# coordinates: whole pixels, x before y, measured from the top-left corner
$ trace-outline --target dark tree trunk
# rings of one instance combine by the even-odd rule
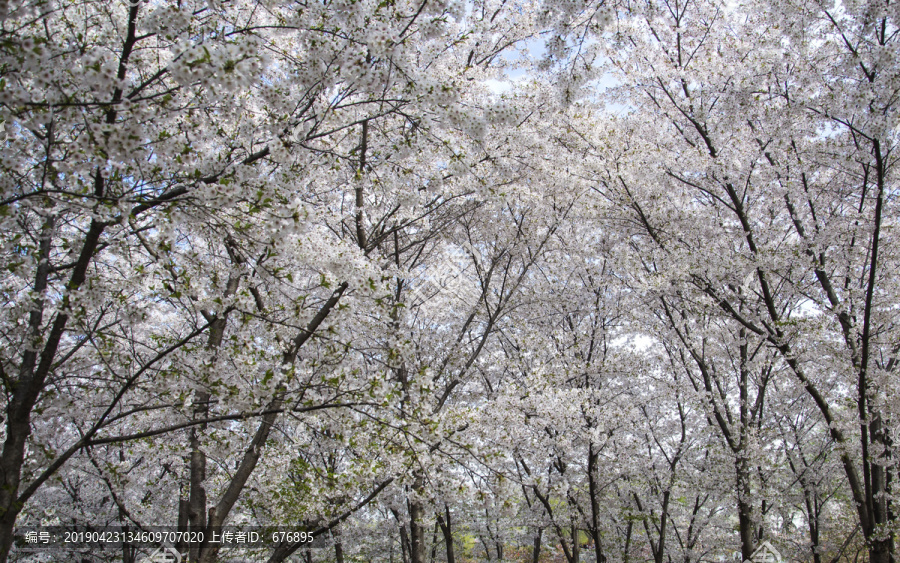
[[[191,451],[189,473],[189,494],[187,502],[187,520],[190,531],[198,533],[207,533],[208,520],[207,494],[204,486],[207,476],[207,458],[201,446],[202,433],[206,428],[206,423],[192,428],[190,432],[190,445]],[[221,345],[227,324],[227,313],[211,322],[207,344],[207,349],[215,352]],[[195,420],[203,420],[209,417],[211,394],[201,390],[195,394],[193,415]],[[228,298],[237,291],[241,277],[232,273],[227,282],[223,295]],[[192,543],[189,548],[188,561],[201,561],[203,545],[199,543]]]
[[[572,540],[572,552],[571,563],[579,563],[580,559],[580,550],[579,531],[576,525],[573,523],[571,530]]]
[[[437,535],[440,527],[438,522],[436,521],[433,529],[432,538],[432,545],[430,555],[430,563],[434,563],[436,559],[437,554],[438,540]]]
[[[589,490],[591,510],[591,521],[590,532],[594,545],[595,557],[597,563],[605,563],[606,557],[603,552],[603,548],[600,531],[600,512],[597,486],[595,474],[597,467],[598,455],[593,449],[593,443],[589,444],[588,459],[588,466]]]
[[[400,535],[401,555],[403,563],[409,563],[410,542],[406,527],[400,517],[399,513],[396,510],[390,509],[397,521]]]
[[[750,478],[747,460],[743,457],[739,457],[735,464],[736,468],[736,486],[739,529],[741,544],[742,561],[749,561],[754,550],[755,540],[754,525],[752,515],[751,493],[749,479]]]
[[[483,546],[485,553],[485,561],[491,562],[492,560],[490,548],[490,544],[483,536],[479,536],[479,540],[480,540]]]
[[[623,563],[630,563],[630,553],[633,530],[633,522],[629,521],[626,527],[626,535],[625,542],[623,550]]]
[[[341,528],[340,523],[333,528],[332,533],[334,538],[335,558],[336,563],[344,563],[344,559],[343,548],[341,540]]]
[[[449,510],[449,506],[445,505],[445,509],[443,517],[439,512],[437,515],[437,522],[441,529],[444,538],[446,550],[447,563],[455,563],[455,557],[452,531],[451,516]]]
[[[540,551],[541,551],[542,537],[543,528],[537,528],[536,534],[535,534],[533,542],[532,558],[531,561],[533,563],[539,563]]]
[[[183,537],[183,534],[188,531],[188,519],[189,503],[188,499],[180,498],[178,507],[177,528],[179,533],[179,537]],[[184,553],[187,548],[185,541],[180,541],[174,546],[179,553]]]

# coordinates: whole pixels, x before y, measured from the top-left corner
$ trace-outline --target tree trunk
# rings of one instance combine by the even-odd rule
[[[540,551],[541,551],[542,537],[543,528],[538,527],[533,541],[532,560],[531,558],[532,563],[539,563]]]
[[[633,521],[629,521],[626,527],[626,535],[625,542],[623,550],[623,563],[630,563],[630,552],[632,539],[633,529]]]
[[[666,536],[667,526],[668,508],[671,496],[671,490],[666,490],[663,495],[663,500],[660,517],[660,521],[657,548],[655,556],[655,563],[663,563],[666,546]]]
[[[875,540],[870,542],[869,553],[869,563],[892,563],[893,559],[892,546],[893,542],[889,539],[882,540]]]
[[[336,563],[344,563],[343,548],[341,540],[341,525],[339,524],[333,528],[332,533],[334,538],[335,558]]]
[[[600,529],[599,500],[595,472],[597,468],[598,454],[593,451],[593,443],[589,443],[588,466],[589,490],[591,510],[591,521],[590,532],[594,545],[595,557],[597,563],[605,563],[606,558],[603,552],[603,548],[601,540]]]
[[[409,563],[409,559],[410,543],[406,528],[398,512],[392,508],[391,511],[394,515],[397,521],[400,535],[401,555],[403,563]]]
[[[426,531],[424,523],[425,510],[424,503],[417,497],[414,499],[408,499],[408,506],[410,521],[410,559],[411,563],[425,563],[426,559],[426,544],[425,539]],[[416,475],[412,488],[413,495],[417,495],[424,489],[424,481],[421,475]]]
[[[204,485],[207,475],[207,458],[201,447],[202,434],[207,425],[202,424],[192,428],[190,432],[190,443],[189,496],[187,504],[187,514],[189,530],[198,533],[207,533],[207,495]],[[221,345],[227,324],[228,313],[226,312],[220,317],[215,319],[210,325],[207,348],[214,353]],[[209,407],[211,395],[208,391],[200,390],[195,393],[193,415],[195,420],[203,420],[209,417]],[[239,286],[240,276],[232,273],[227,280],[223,295],[226,298],[235,294]],[[188,561],[201,561],[201,550],[203,546],[201,543],[192,543],[189,548]]]
[[[188,532],[188,516],[189,504],[188,499],[180,498],[179,501],[177,526],[177,530],[179,533],[179,537],[184,537],[185,533]],[[176,551],[180,553],[184,553],[188,546],[184,541],[180,541],[175,544]]]
[[[441,529],[445,542],[447,559],[447,563],[455,563],[455,557],[452,532],[451,516],[449,510],[449,506],[445,504],[445,509],[443,517],[439,512],[437,515],[437,522]]]
[[[801,474],[799,478],[803,491],[805,506],[807,514],[808,529],[813,559],[813,563],[822,563],[819,532],[820,518],[820,507],[815,491],[810,491],[810,487],[806,482],[806,477]],[[794,464],[790,461],[790,465],[795,474]]]
[[[265,414],[260,417],[258,426],[238,465],[216,505],[208,510],[206,538],[210,538],[213,531],[223,526],[258,463],[272,428],[283,406],[286,390],[282,384],[275,389],[273,397],[266,405]],[[348,282],[343,282],[334,291],[331,296],[321,307],[303,331],[298,333],[291,341],[289,349],[282,354],[282,367],[287,368],[294,365],[297,356],[301,348],[312,336],[339,301],[348,286]],[[200,546],[200,556],[197,563],[213,563],[218,560],[219,545],[205,541]]]
[[[736,486],[737,502],[742,561],[750,561],[754,548],[754,528],[752,514],[749,467],[748,463],[742,452],[735,453],[738,457],[735,464],[736,474]]]
[[[410,525],[410,559],[411,563],[426,563],[425,527],[423,523],[425,510],[423,503],[419,500],[413,500],[408,503],[409,507]]]
[[[206,478],[206,457],[200,446],[200,437],[205,425],[200,425],[200,428],[193,428],[190,433],[190,446],[191,450],[189,478],[190,482],[187,509],[188,525],[191,532],[202,533],[206,532],[207,497],[204,485]],[[203,419],[208,417],[208,406],[211,394],[204,392],[198,392],[195,399],[198,405],[194,410],[195,419]],[[198,561],[200,557],[200,543],[191,543],[188,555],[188,561]]]
[[[572,539],[572,557],[571,559],[572,563],[579,563],[580,559],[580,550],[579,531],[574,522],[571,529]]]
[[[437,552],[438,541],[437,536],[440,527],[438,522],[436,521],[433,529],[432,538],[432,545],[430,555],[430,563],[435,563]]]
[[[489,541],[488,543],[483,536],[479,536],[478,539],[482,543],[485,553],[485,561],[489,562],[493,561],[492,560]]]

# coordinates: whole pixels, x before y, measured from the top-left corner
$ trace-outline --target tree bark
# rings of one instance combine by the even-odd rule
[[[429,563],[435,563],[436,558],[437,554],[437,550],[438,542],[437,535],[440,528],[439,523],[436,521],[433,529],[431,547]]]
[[[339,524],[333,528],[332,533],[334,538],[335,558],[336,563],[344,563],[343,545],[341,539],[341,525]]]
[[[532,557],[531,559],[532,563],[539,563],[539,559],[541,550],[542,542],[542,536],[543,528],[538,527],[535,534],[533,541]]]
[[[736,479],[736,488],[739,528],[741,547],[742,561],[750,561],[754,548],[754,527],[752,515],[752,506],[750,503],[751,494],[749,480],[749,465],[745,457],[740,457],[735,461]]]
[[[408,501],[409,514],[410,520],[410,557],[411,563],[426,563],[426,554],[424,516],[425,511],[423,503],[417,499]],[[417,477],[415,489],[420,489],[422,485],[420,480]]]
[[[599,454],[593,450],[593,443],[590,443],[588,453],[588,468],[589,490],[591,510],[591,522],[590,531],[594,545],[595,557],[597,563],[605,563],[606,559],[603,549],[600,532],[600,512],[597,486],[595,474]]]
[[[629,521],[626,527],[626,534],[625,543],[623,549],[623,563],[630,563],[630,554],[632,538],[633,530],[633,522]]]
[[[580,559],[580,550],[579,531],[576,525],[573,523],[571,528],[572,548],[572,552],[571,563],[579,563]]]
[[[452,530],[451,516],[448,505],[445,505],[445,509],[443,517],[439,512],[437,515],[437,522],[441,529],[444,538],[446,549],[447,563],[455,563],[455,557]]]
[[[409,563],[410,542],[406,527],[397,511],[392,508],[391,511],[394,515],[397,522],[400,535],[401,555],[403,563]]]
[[[190,434],[190,447],[189,492],[187,504],[187,517],[189,529],[194,532],[206,532],[207,523],[207,493],[205,487],[207,458],[201,446],[202,433],[206,428],[206,423],[192,428]],[[228,311],[211,321],[206,349],[214,352],[220,347],[227,325]],[[211,395],[208,391],[200,390],[195,395],[194,420],[203,420],[209,417]],[[239,286],[240,276],[232,272],[228,279],[222,296],[228,298],[235,294]],[[189,561],[201,561],[201,543],[192,543],[187,556]]]

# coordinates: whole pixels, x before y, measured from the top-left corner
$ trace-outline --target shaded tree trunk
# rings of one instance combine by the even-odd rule
[[[344,563],[344,559],[343,548],[341,538],[341,525],[339,524],[333,528],[332,533],[334,538],[335,558],[336,563]]]
[[[603,552],[603,548],[600,531],[600,511],[598,495],[599,493],[595,473],[597,469],[598,453],[594,451],[594,445],[590,442],[588,453],[588,468],[589,490],[591,510],[591,524],[589,529],[594,545],[595,557],[597,563],[605,563],[606,557]]]
[[[572,550],[571,563],[578,563],[580,560],[580,550],[579,531],[576,525],[573,523],[571,528],[572,544]]]
[[[749,561],[754,550],[755,540],[755,533],[752,515],[749,467],[746,458],[741,457],[735,462],[736,478],[736,486],[739,529],[741,544],[742,561]]]
[[[391,510],[397,522],[400,535],[401,555],[403,563],[409,563],[410,542],[406,527],[398,512],[392,508]]]
[[[437,535],[440,527],[438,522],[436,521],[433,528],[432,539],[432,543],[430,555],[430,563],[434,563],[436,559],[437,553],[438,540]]]
[[[532,558],[531,559],[532,563],[539,563],[539,559],[541,550],[542,540],[542,536],[543,528],[538,527],[533,540]]]
[[[447,563],[455,563],[454,543],[453,542],[451,518],[448,505],[445,505],[444,515],[437,513],[437,522],[441,529],[444,538],[446,550]]]

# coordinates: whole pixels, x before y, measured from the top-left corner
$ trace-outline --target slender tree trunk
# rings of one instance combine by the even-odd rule
[[[435,522],[432,535],[432,542],[430,554],[430,563],[434,563],[436,559],[437,553],[438,539],[437,537],[440,526],[436,520]]]
[[[656,533],[656,539],[647,518],[643,518],[643,524],[653,557],[655,563],[661,563],[664,557],[665,545],[665,539],[666,517],[670,493],[666,491],[663,496],[662,513],[659,518],[660,524],[655,527]],[[632,494],[639,512],[646,512],[637,493],[633,492]],[[648,510],[649,516],[656,519],[655,515],[652,510]]]
[[[333,528],[332,533],[334,540],[335,555],[335,559],[336,563],[344,563],[344,559],[343,548],[341,538],[341,525],[339,524]]]
[[[552,506],[549,500],[549,495],[542,495],[537,486],[533,486],[532,488],[536,496],[543,506],[553,526],[562,548],[566,559],[570,563],[574,563],[578,560],[576,556],[577,552],[575,548],[570,549],[570,546],[567,540],[569,533],[566,529],[554,520]]]
[[[531,563],[539,563],[539,559],[541,550],[542,540],[542,536],[543,528],[539,527],[536,531],[533,541],[533,545]]]
[[[594,545],[595,557],[597,563],[605,563],[606,558],[603,552],[603,548],[600,531],[600,512],[597,486],[595,474],[597,467],[598,455],[593,449],[593,443],[589,443],[588,466],[589,490],[591,510],[591,522],[590,531]]]
[[[623,550],[623,563],[630,563],[630,552],[632,539],[633,529],[633,522],[629,521],[626,527],[626,535],[625,542]]]
[[[406,527],[400,517],[399,513],[392,508],[391,511],[394,515],[397,521],[400,535],[401,555],[403,563],[409,563],[410,542]]]
[[[686,546],[683,563],[691,563],[691,558],[690,553],[692,553],[700,534],[699,528],[695,533],[695,526],[699,524],[698,517],[701,506],[705,503],[709,496],[708,493],[705,499],[701,502],[699,494],[696,496],[692,511],[689,525],[686,534]],[[697,527],[702,529],[702,523]]]
[[[820,540],[819,533],[820,517],[821,507],[815,490],[811,490],[811,486],[805,473],[809,468],[802,456],[801,451],[801,459],[804,463],[803,470],[799,472],[792,459],[788,459],[789,466],[802,487],[804,499],[804,504],[806,512],[810,545],[813,557],[813,563],[822,563]]]
[[[212,536],[211,532],[221,527],[225,522],[258,463],[272,428],[282,408],[286,391],[283,385],[278,385],[272,398],[266,406],[264,415],[260,417],[256,432],[245,450],[241,459],[218,502],[208,510],[206,540]],[[321,307],[303,331],[298,333],[290,343],[289,349],[283,353],[281,366],[287,369],[293,366],[301,348],[312,336],[339,301],[348,286],[348,282],[343,282],[333,292],[331,296]],[[213,563],[218,559],[219,545],[206,541],[200,545],[200,556],[196,563]]]
[[[178,512],[177,529],[179,533],[179,537],[183,537],[183,534],[188,531],[188,522],[189,500],[185,498],[180,498],[179,501]],[[184,541],[180,541],[174,546],[179,553],[184,553],[188,545]]]
[[[455,563],[455,557],[453,541],[451,518],[448,505],[445,505],[445,509],[443,517],[439,512],[437,515],[437,522],[440,526],[443,534],[446,548],[447,563]]]
[[[187,516],[189,529],[193,532],[205,533],[207,525],[207,495],[204,485],[207,475],[207,458],[201,446],[202,434],[206,427],[206,423],[192,428],[190,432],[190,446],[191,450],[189,474],[189,495],[187,505]],[[227,312],[217,318],[210,325],[207,348],[214,353],[221,345],[227,324]],[[201,390],[195,393],[193,415],[195,420],[202,420],[208,418],[211,396],[209,392]],[[233,295],[237,291],[240,280],[240,275],[232,274],[227,281],[223,296],[227,298]],[[189,548],[188,561],[201,561],[201,543],[192,543]]]
[[[206,454],[201,450],[200,436],[203,429],[194,427],[190,433],[190,445],[191,449],[189,479],[189,496],[187,502],[187,516],[189,529],[193,532],[201,533],[206,531],[207,499],[204,483],[206,479]],[[194,409],[194,416],[198,419],[206,418],[208,414],[208,404],[210,397],[210,393],[198,392],[195,400],[198,402],[198,407]],[[200,557],[200,543],[191,543],[188,555],[188,561],[198,561]]]
[[[888,166],[880,140],[876,138],[872,140],[875,165],[877,193],[874,212],[872,241],[870,247],[868,277],[866,288],[863,327],[862,326],[858,395],[862,430],[861,441],[863,455],[862,459],[871,526],[868,532],[870,563],[892,563],[894,548],[891,532],[881,529],[890,526],[888,503],[886,492],[886,477],[883,457],[889,455],[890,449],[880,413],[873,409],[869,395],[869,368],[873,337],[872,314],[875,307],[873,299],[876,291],[881,227]],[[876,450],[880,450],[877,460],[870,459],[868,446],[869,439]]]
[[[409,563],[410,541],[407,533],[407,529],[405,525],[401,524],[399,527],[401,538],[401,556],[404,563]]]
[[[670,502],[671,494],[671,490],[666,490],[663,495],[663,501],[661,509],[660,521],[657,548],[655,556],[655,563],[663,563],[666,547],[666,538],[668,518],[668,507]]]
[[[485,553],[485,561],[491,562],[492,560],[490,548],[490,543],[485,540],[483,536],[479,536],[478,540],[479,539],[483,546]]]
[[[754,550],[754,530],[751,499],[749,465],[742,453],[737,452],[738,458],[735,463],[736,475],[736,486],[737,502],[742,561],[749,561]]]
[[[571,559],[572,563],[578,563],[580,560],[580,550],[579,531],[576,525],[573,523],[571,528],[572,546],[572,555]]]
[[[810,502],[808,493],[806,493],[808,509],[810,513],[809,522],[809,528],[810,540],[813,553],[813,563],[822,563],[821,550],[819,534],[819,507],[817,501]]]

